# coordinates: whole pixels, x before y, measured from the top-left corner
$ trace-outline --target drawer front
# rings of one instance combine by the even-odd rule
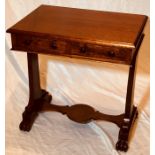
[[[79,42],[68,40],[56,38],[45,39],[40,37],[25,35],[12,34],[12,44],[13,50],[19,50],[28,52],[32,52],[49,54],[67,56],[72,57],[85,58],[95,60],[113,62],[117,63],[130,64],[132,57],[132,53],[131,49],[130,49],[119,47],[100,45],[87,43]]]
[[[67,43],[63,40],[58,39],[60,40],[58,40],[55,38],[46,39],[38,37],[25,35],[19,35],[15,34],[17,35],[12,36],[12,42],[13,50],[21,50],[30,52],[43,53],[55,54],[59,54],[61,55],[66,54],[67,50]]]
[[[70,47],[69,49],[72,55],[76,57],[77,56],[85,57],[89,59],[100,60],[112,62],[124,63],[125,64],[130,64],[132,57],[132,50],[130,49],[118,48],[118,47],[101,45],[80,43],[72,42],[71,44],[70,42]]]

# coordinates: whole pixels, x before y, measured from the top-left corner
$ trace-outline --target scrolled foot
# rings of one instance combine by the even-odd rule
[[[31,112],[33,113],[28,112],[25,110],[23,114],[23,119],[19,126],[20,130],[25,131],[30,131],[35,120],[38,115],[38,113],[36,112]]]
[[[30,131],[32,126],[30,126],[32,125],[27,122],[22,121],[19,126],[20,130],[29,132]]]
[[[41,97],[35,100],[30,100],[28,105],[25,109],[25,111],[24,111],[22,116],[23,118],[23,119],[19,126],[20,130],[25,131],[30,131],[35,120],[39,113],[39,112],[43,111],[43,105],[47,103],[50,103],[52,99],[52,97],[46,90],[42,90],[42,94]]]
[[[116,144],[116,150],[127,152],[128,148],[128,142],[124,140],[118,140],[118,142]]]

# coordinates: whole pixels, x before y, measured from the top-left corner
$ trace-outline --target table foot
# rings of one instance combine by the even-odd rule
[[[120,150],[121,151],[127,152],[128,148],[128,142],[124,140],[119,140],[116,144],[116,150]]]
[[[38,115],[38,114],[39,113],[35,112],[30,113],[25,110],[23,114],[23,119],[19,126],[20,130],[26,131],[30,131],[35,120]]]
[[[124,118],[122,125],[119,132],[118,142],[116,144],[116,150],[122,151],[126,152],[128,149],[128,141],[129,135],[131,131],[131,127],[132,127],[135,121],[138,116],[138,112],[137,107],[134,106],[133,109],[132,113],[131,118]]]
[[[52,97],[47,91],[43,90],[42,91],[41,97],[35,100],[30,100],[28,105],[25,109],[25,110],[22,115],[23,119],[19,126],[20,130],[25,131],[30,131],[34,122],[37,117],[39,113],[42,109],[43,105],[46,103],[50,103],[52,99]]]

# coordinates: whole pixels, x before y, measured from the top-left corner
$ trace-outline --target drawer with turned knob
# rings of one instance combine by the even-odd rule
[[[71,42],[69,46],[70,46],[69,50],[72,52],[69,54],[73,56],[71,57],[80,57],[89,59],[98,60],[100,61],[101,60],[113,62],[123,63],[125,64],[130,63],[132,57],[132,53],[131,49],[127,49],[121,48],[111,47],[104,45],[92,44],[88,43],[72,42]]]
[[[24,35],[12,34],[12,40],[13,44],[12,45],[12,49],[15,50],[29,51],[29,50],[33,52],[48,53],[53,54],[57,54],[61,55],[62,54],[66,54],[67,45],[66,41],[59,39],[53,38],[44,38],[36,36],[30,35]]]

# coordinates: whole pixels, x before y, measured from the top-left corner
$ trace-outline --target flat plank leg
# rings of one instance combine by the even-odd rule
[[[118,139],[118,142],[116,144],[116,149],[122,151],[126,152],[128,149],[128,142],[130,131],[131,133],[132,125],[134,124],[136,117],[137,119],[138,113],[137,106],[136,108],[133,104],[134,92],[135,83],[136,65],[136,61],[139,48],[144,36],[145,35],[142,35],[135,50],[135,55],[133,57],[129,70],[129,74],[127,90],[126,100],[125,111],[123,122],[120,128]]]
[[[39,72],[38,59],[38,55],[36,54],[31,53],[27,53],[28,66],[29,84],[29,100],[28,104],[25,108],[25,110],[22,115],[23,120],[22,121],[19,126],[20,130],[26,131],[30,131],[35,120],[38,115],[38,112],[40,112],[44,103],[46,102],[50,103],[52,99],[52,96],[46,91],[41,89],[40,84]]]

